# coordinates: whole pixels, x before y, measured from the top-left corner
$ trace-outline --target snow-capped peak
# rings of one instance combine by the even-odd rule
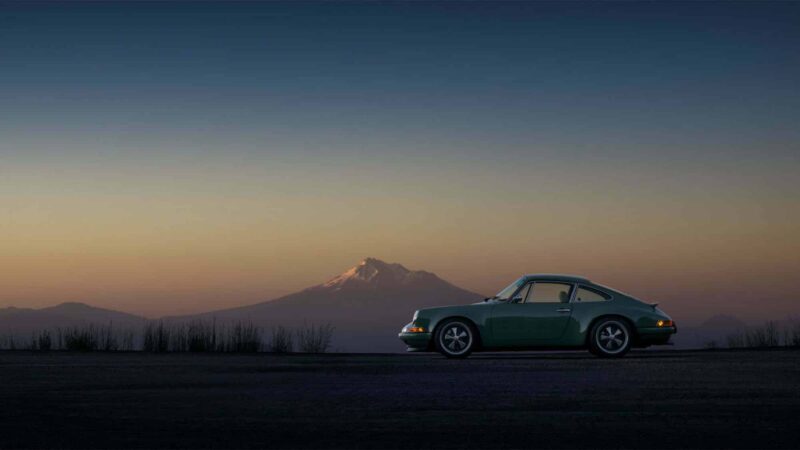
[[[389,263],[373,258],[366,258],[357,265],[330,280],[322,285],[322,287],[336,290],[340,289],[345,285],[364,285],[394,283],[403,283],[412,272],[400,264],[394,263]]]

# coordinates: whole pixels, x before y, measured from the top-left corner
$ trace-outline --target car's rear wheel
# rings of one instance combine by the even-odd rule
[[[463,320],[457,319],[452,319],[447,321],[438,327],[435,336],[435,341],[436,349],[445,356],[449,358],[465,358],[471,353],[475,346],[476,340],[476,333],[472,325]]]
[[[632,343],[632,335],[630,327],[624,320],[617,318],[606,318],[598,321],[592,328],[589,343],[589,348],[592,353],[600,357],[621,357],[629,351]]]

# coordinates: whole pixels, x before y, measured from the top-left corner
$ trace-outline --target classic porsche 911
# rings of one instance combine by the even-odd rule
[[[648,304],[621,292],[576,276],[549,274],[534,274],[521,277],[496,295],[476,304],[421,309],[415,312],[412,322],[404,326],[398,337],[408,345],[409,351],[437,351],[450,358],[464,358],[474,351],[553,349],[586,349],[599,357],[621,357],[632,347],[644,347],[668,344],[671,336],[678,331],[672,319],[654,304]]]

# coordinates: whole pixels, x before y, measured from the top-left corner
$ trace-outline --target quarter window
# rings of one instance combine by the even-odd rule
[[[523,284],[525,280],[525,276],[515,281],[510,285],[505,288],[493,298],[504,301],[510,299],[511,295],[515,293],[519,287],[519,286]]]
[[[524,303],[529,294],[531,286],[533,286],[533,283],[527,283],[523,288],[518,291],[514,297],[514,299],[521,299],[517,302],[521,303]]]
[[[609,295],[599,291],[592,289],[584,287],[580,287],[577,292],[576,298],[576,302],[586,303],[591,302],[600,302],[605,301],[610,299]]]
[[[571,284],[550,282],[535,282],[533,288],[526,300],[527,303],[565,303],[569,302],[572,286]]]

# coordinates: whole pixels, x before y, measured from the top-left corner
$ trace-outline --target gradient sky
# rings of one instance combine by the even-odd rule
[[[721,311],[751,322],[800,314],[796,285],[800,274],[800,4],[788,2],[598,3],[238,3],[96,3],[0,3],[0,306],[45,306],[72,300],[151,316],[207,310],[267,300],[324,281],[369,256],[433,272],[458,285],[488,295],[526,271],[579,273],[662,305],[679,321],[692,322]]]

